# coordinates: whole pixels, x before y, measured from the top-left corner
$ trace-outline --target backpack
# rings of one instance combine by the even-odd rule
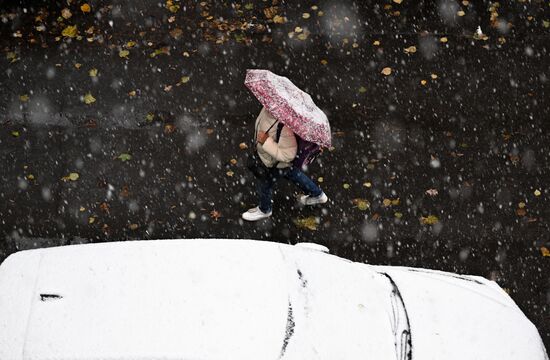
[[[308,141],[303,139],[299,135],[294,134],[296,138],[297,144],[297,152],[296,156],[292,162],[293,166],[301,170],[306,170],[308,165],[312,163],[322,151],[319,145]]]

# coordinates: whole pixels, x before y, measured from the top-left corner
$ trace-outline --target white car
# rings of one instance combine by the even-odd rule
[[[547,355],[537,330],[505,292],[495,283],[482,278],[422,269],[368,265],[349,261],[323,252],[323,247],[307,244],[296,246],[248,240],[216,240],[199,239],[120,242],[71,246],[23,251],[9,256],[0,267],[0,360],[121,360],[262,360],[266,359],[387,360],[548,360]]]

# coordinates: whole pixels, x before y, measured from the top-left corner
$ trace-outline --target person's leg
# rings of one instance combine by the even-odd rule
[[[257,191],[259,199],[259,208],[263,213],[268,213],[272,211],[272,195],[274,183],[271,179],[258,179],[257,187]]]
[[[323,192],[315,182],[305,174],[301,170],[294,167],[290,167],[292,168],[285,169],[284,176],[288,179],[292,181],[307,195],[311,197],[316,197],[320,196]]]
[[[282,174],[279,169],[273,169],[267,179],[262,179],[258,181],[257,189],[260,202],[259,204],[259,208],[262,212],[266,213],[270,213],[272,210],[272,199],[273,189],[275,185],[277,180]]]

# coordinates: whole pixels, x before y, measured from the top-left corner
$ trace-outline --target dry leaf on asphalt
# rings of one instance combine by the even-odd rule
[[[83,98],[84,103],[89,105],[95,102],[96,102],[96,100],[92,95],[91,93],[87,93]]]
[[[64,30],[63,28],[62,34],[64,37],[68,37],[72,38],[76,37],[78,33],[77,26],[75,25],[73,26],[67,26]]]
[[[307,229],[313,231],[317,230],[318,222],[317,218],[313,216],[312,216],[305,218],[301,218],[295,219],[293,220],[295,224],[297,227]]]
[[[432,196],[437,196],[438,194],[438,190],[433,188],[431,189],[427,189],[425,193],[428,195],[434,197]]]
[[[390,67],[386,67],[384,68],[383,68],[381,72],[382,74],[387,76],[391,74],[392,73],[392,69]]]
[[[353,199],[353,204],[360,210],[364,211],[369,209],[370,207],[370,203],[368,200],[360,198],[355,198],[357,199]]]
[[[426,217],[421,217],[420,222],[425,225],[433,225],[438,223],[439,221],[438,217],[434,215],[430,215]]]
[[[210,213],[210,217],[214,220],[217,221],[221,216],[222,218],[222,216],[221,212],[220,212],[216,210],[212,210]]]
[[[126,153],[122,153],[116,158],[122,161],[123,162],[125,162],[132,159],[132,156],[130,154]]]
[[[68,18],[72,17],[72,13],[71,12],[68,8],[63,8],[61,12],[61,16],[65,19],[70,19]]]
[[[79,174],[74,172],[71,172],[69,175],[62,177],[62,180],[65,181],[77,181],[79,178]]]

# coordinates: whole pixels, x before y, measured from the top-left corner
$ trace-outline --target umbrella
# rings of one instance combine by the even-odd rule
[[[331,147],[331,133],[328,119],[324,112],[315,105],[310,95],[304,92],[294,85],[288,78],[276,75],[268,70],[247,70],[245,84],[262,104],[275,118],[283,123],[304,140],[312,142],[322,146]]]

